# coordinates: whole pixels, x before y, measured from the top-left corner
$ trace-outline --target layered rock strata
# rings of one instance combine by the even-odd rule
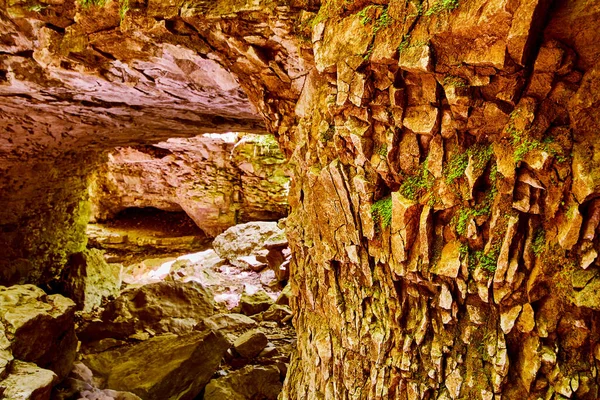
[[[167,211],[185,211],[206,234],[213,237],[235,224],[255,220],[276,220],[287,215],[287,199],[289,180],[284,157],[272,135],[236,134],[217,135],[213,134],[187,139],[170,139],[152,146],[133,148],[122,148],[110,154],[109,159],[94,175],[90,188],[90,196],[93,217],[99,221],[113,218],[118,212],[131,207],[152,207]]]

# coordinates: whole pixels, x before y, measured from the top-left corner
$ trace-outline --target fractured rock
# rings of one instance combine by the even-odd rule
[[[204,400],[242,400],[258,398],[266,400],[276,400],[282,388],[280,380],[280,374],[278,368],[274,366],[248,366],[220,378],[211,380],[207,386],[205,391]]]
[[[276,321],[280,322],[291,316],[292,314],[290,307],[285,305],[273,304],[265,311],[261,315],[263,321]]]
[[[290,297],[292,296],[291,287],[290,285],[286,285],[280,293],[278,297],[275,302],[275,304],[284,305],[290,305]]]
[[[12,365],[9,375],[4,379],[0,381],[0,394],[1,398],[9,400],[49,400],[52,390],[53,384],[57,382],[57,375],[49,370],[41,368],[34,364],[15,360]]]
[[[267,346],[268,342],[267,336],[261,331],[257,329],[253,329],[245,333],[238,338],[234,343],[234,347],[237,352],[243,357],[247,358],[251,358],[255,357]]]
[[[0,317],[3,323],[6,334],[10,341],[10,348],[15,359],[35,363],[41,368],[51,369],[61,380],[68,375],[74,361],[77,344],[74,320],[75,302],[60,295],[48,295],[41,289],[32,285],[19,285],[8,287],[0,286],[0,309],[4,312]]]
[[[204,324],[209,328],[224,334],[232,343],[240,333],[257,327],[257,323],[253,319],[242,314],[216,314],[204,320]]]
[[[225,259],[233,265],[242,268],[248,267],[247,262],[241,261],[239,259],[247,256],[251,256],[255,250],[260,250],[264,247],[265,243],[275,241],[279,238],[285,238],[285,233],[277,226],[277,222],[250,222],[233,226],[214,239],[213,244],[214,249],[220,257]]]
[[[266,310],[270,307],[273,302],[272,298],[263,290],[259,290],[253,294],[249,294],[246,290],[242,295],[240,299],[239,306],[241,313],[250,316],[261,312]]]
[[[85,312],[90,312],[93,308],[101,305],[102,300],[112,297],[118,297],[121,285],[121,273],[122,267],[118,264],[109,264],[104,260],[103,253],[96,249],[87,249],[83,252],[72,255],[68,265],[63,273],[62,279],[65,283],[65,291],[66,295],[75,301],[79,309],[81,309]]]
[[[174,399],[189,400],[198,395],[216,370],[230,344],[221,333],[209,330],[178,336],[170,334],[155,337],[133,346],[91,355],[84,356],[83,361],[94,373],[106,379],[106,385],[114,390],[131,392],[145,400],[157,400]]]
[[[191,331],[201,320],[214,314],[214,302],[212,293],[205,286],[193,281],[185,282],[169,282],[163,281],[137,287],[131,287],[123,291],[119,297],[107,305],[102,315],[102,321],[95,321],[88,324],[80,334],[80,340],[85,341],[97,340],[108,337],[119,339],[125,338],[138,332],[149,330],[157,334],[169,332],[178,333]]]
[[[595,277],[584,286],[583,289],[575,294],[575,304],[580,307],[586,307],[596,311],[600,310],[600,278]]]

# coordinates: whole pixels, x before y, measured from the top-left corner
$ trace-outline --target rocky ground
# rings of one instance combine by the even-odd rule
[[[0,394],[9,399],[61,400],[80,399],[96,400],[233,399],[276,399],[281,390],[295,338],[289,305],[288,270],[290,255],[285,236],[275,222],[255,222],[234,226],[216,238],[211,246],[205,243],[190,253],[189,238],[195,235],[177,236],[181,232],[193,233],[182,223],[175,230],[157,219],[139,223],[125,222],[90,226],[90,248],[72,259],[64,277],[66,284],[59,287],[60,294],[49,295],[34,285],[0,286],[0,303],[7,311],[0,319]],[[174,245],[175,251],[164,252],[165,240]]]

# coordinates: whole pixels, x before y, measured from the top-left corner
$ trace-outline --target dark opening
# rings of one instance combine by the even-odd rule
[[[128,208],[119,212],[114,218],[105,222],[104,225],[112,228],[121,229],[130,229],[149,230],[157,232],[157,236],[166,237],[191,236],[204,236],[203,232],[184,211],[174,212],[165,211],[152,207],[146,207],[144,208]]]

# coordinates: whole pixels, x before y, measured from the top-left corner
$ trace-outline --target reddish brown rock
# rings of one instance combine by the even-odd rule
[[[171,139],[151,147],[139,148],[123,148],[109,155],[109,160],[94,176],[91,187],[91,197],[93,216],[97,221],[113,218],[119,211],[131,207],[152,207],[167,211],[185,211],[206,234],[214,237],[233,225],[254,220],[275,220],[286,216],[289,178],[283,155],[272,136],[228,134],[224,135],[206,135],[188,139]]]

